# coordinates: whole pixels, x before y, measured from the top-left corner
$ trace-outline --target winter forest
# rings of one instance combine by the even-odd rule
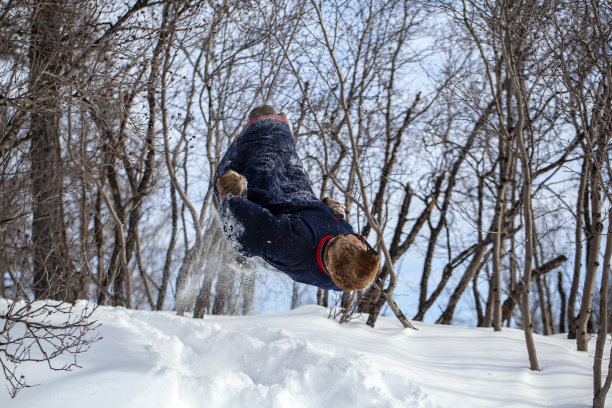
[[[612,168],[610,163],[612,131],[612,5],[609,0],[446,0],[424,1],[394,0],[347,1],[327,0],[201,0],[0,0],[0,299],[0,360],[11,394],[29,385],[17,368],[26,361],[43,361],[58,371],[72,366],[52,362],[61,354],[79,355],[96,341],[96,322],[90,317],[98,305],[168,312],[204,320],[209,315],[245,315],[288,310],[310,303],[328,307],[333,318],[344,324],[360,315],[374,328],[380,315],[395,317],[409,330],[414,322],[524,330],[525,358],[532,370],[540,370],[533,335],[567,334],[578,350],[594,354],[593,406],[602,407],[611,382],[609,333],[612,326],[610,279],[612,251]],[[242,257],[226,242],[213,202],[212,174],[230,143],[240,134],[250,109],[268,103],[288,116],[299,156],[318,196],[340,200],[349,210],[349,221],[384,257],[374,283],[367,290],[338,294],[294,283],[255,259]],[[91,308],[73,309],[78,299],[87,299]]]

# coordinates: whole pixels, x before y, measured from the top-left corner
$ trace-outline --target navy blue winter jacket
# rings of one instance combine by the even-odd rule
[[[353,233],[352,227],[345,221],[336,217],[331,209],[316,197],[296,151],[290,127],[284,118],[276,115],[262,115],[250,122],[240,135],[231,145],[217,168],[214,178],[215,193],[220,200],[218,211],[227,238],[238,252],[248,257],[258,256],[277,269],[285,273],[298,282],[309,284],[325,289],[340,290],[331,279],[324,265],[323,255],[330,238],[339,234]],[[216,185],[217,178],[231,169],[245,176],[248,183],[247,197],[229,195],[220,198]]]

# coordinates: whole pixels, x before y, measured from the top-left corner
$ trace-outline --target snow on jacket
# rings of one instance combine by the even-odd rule
[[[354,233],[352,227],[345,221],[336,217],[331,209],[316,197],[296,151],[292,134],[286,119],[276,115],[263,115],[252,120],[230,147],[220,162],[214,177],[215,193],[220,200],[218,211],[227,238],[238,252],[247,257],[258,256],[274,267],[290,276],[293,280],[325,289],[340,290],[330,278],[323,261],[323,255],[330,238],[339,234]],[[220,198],[216,185],[217,178],[231,169],[245,176],[248,183],[247,197],[229,195]]]

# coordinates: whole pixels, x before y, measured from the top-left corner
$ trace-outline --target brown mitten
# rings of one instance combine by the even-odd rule
[[[326,198],[323,198],[322,202],[330,207],[333,211],[337,218],[346,219],[347,212],[345,206],[339,202],[334,200],[329,197],[324,197]]]
[[[217,188],[219,192],[220,197],[223,197],[228,194],[232,194],[238,196],[246,196],[247,190],[247,182],[246,178],[242,175],[232,170],[229,170],[217,179]]]
[[[275,108],[269,105],[262,105],[264,106],[257,107],[252,110],[249,114],[248,118],[248,122],[252,121],[254,119],[259,116],[264,115],[271,115],[276,114]]]

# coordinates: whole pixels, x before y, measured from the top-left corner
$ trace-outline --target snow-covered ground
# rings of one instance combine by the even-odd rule
[[[99,330],[103,338],[78,360],[83,368],[68,372],[49,372],[43,364],[30,366],[23,370],[30,382],[42,385],[21,391],[12,401],[6,391],[0,394],[0,407],[49,408],[185,407],[228,408],[251,407],[315,408],[402,407],[587,407],[591,405],[592,354],[576,352],[574,343],[561,336],[535,336],[541,372],[530,372],[522,332],[511,328],[495,334],[491,329],[416,324],[418,331],[402,328],[396,319],[381,317],[373,330],[358,319],[342,326],[328,318],[329,310],[314,306],[306,306],[287,313],[242,317],[206,316],[203,321],[177,316],[170,312],[133,311],[121,308],[99,307],[94,316],[102,325]]]

